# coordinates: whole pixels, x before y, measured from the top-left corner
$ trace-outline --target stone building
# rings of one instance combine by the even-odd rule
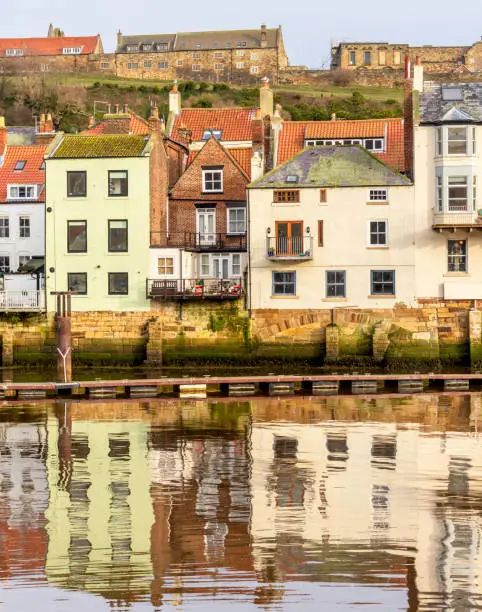
[[[278,82],[279,71],[288,65],[288,58],[284,47],[281,26],[269,30],[264,24],[256,30],[213,31],[169,34],[135,35],[125,36],[118,32],[116,54],[116,66],[117,76],[131,78],[171,80],[175,79],[238,83],[241,84],[258,82],[261,77],[267,77],[273,82]]]
[[[405,43],[399,44],[384,42],[346,42],[338,43],[332,46],[332,53],[331,68],[352,70],[357,69],[379,70],[388,69],[397,69],[402,70],[406,56],[414,61],[416,57],[420,57],[424,64],[425,72],[430,73],[449,73],[464,68],[469,72],[482,71],[482,40],[470,46],[433,46],[429,45],[414,47]]]

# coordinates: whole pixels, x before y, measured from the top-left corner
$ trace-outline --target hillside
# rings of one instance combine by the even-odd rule
[[[98,75],[80,74],[34,77],[4,77],[0,79],[0,112],[6,116],[7,125],[32,124],[34,115],[43,112],[53,112],[57,128],[71,133],[86,128],[90,114],[96,113],[96,118],[100,118],[107,104],[128,104],[130,109],[146,118],[151,104],[156,102],[162,115],[168,116],[168,95],[173,83],[121,79],[116,77],[107,77],[100,79]],[[275,102],[281,104],[284,118],[296,120],[328,120],[334,112],[338,118],[361,119],[401,116],[402,88],[355,87],[334,84],[319,86],[285,86],[275,87]],[[209,83],[188,81],[179,84],[185,107],[212,107],[257,106],[259,99],[259,89],[255,87],[235,87],[220,83]]]

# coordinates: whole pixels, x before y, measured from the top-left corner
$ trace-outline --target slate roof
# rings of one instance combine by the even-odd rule
[[[190,32],[171,34],[158,34],[122,36],[116,50],[117,53],[125,53],[128,44],[169,44],[168,51],[228,49],[252,49],[261,47],[261,29],[252,29],[250,30],[235,30]],[[273,29],[266,29],[266,47],[277,47],[279,29]]]
[[[258,180],[251,183],[250,188],[283,188],[296,189],[300,187],[356,187],[407,186],[411,185],[410,180],[394,171],[359,145],[351,146],[329,146],[305,149],[290,160],[268,173]],[[288,176],[297,178],[296,182],[287,180]]]
[[[325,139],[342,138],[368,138],[380,136],[387,134],[386,150],[375,155],[398,171],[403,171],[405,167],[404,146],[404,126],[402,118],[387,118],[385,119],[354,120],[314,121],[283,121],[279,136],[278,155],[277,163],[281,164],[303,149],[305,138],[321,138]]]
[[[89,36],[85,37],[70,37],[48,38],[0,38],[0,56],[6,56],[6,49],[24,49],[24,56],[63,55],[63,48],[81,47],[80,55],[90,54],[95,53],[99,36]]]
[[[192,131],[192,141],[202,141],[204,131],[208,129],[217,130],[222,130],[221,138],[221,142],[230,141],[252,141],[252,122],[256,115],[256,109],[252,108],[229,108],[221,109],[219,108],[207,109],[186,108],[181,110],[180,114],[175,117],[171,137],[179,141],[179,129],[183,127]]]
[[[424,82],[424,91],[420,95],[420,123],[427,123],[454,122],[460,121],[463,122],[482,122],[482,83],[457,83],[449,84],[430,82]]]
[[[0,202],[5,202],[7,199],[7,185],[11,184],[20,185],[40,185],[42,188],[38,190],[39,196],[37,202],[45,202],[45,171],[41,169],[45,154],[48,144],[40,145],[14,146],[7,146],[3,164],[0,167]],[[15,171],[15,166],[18,161],[27,161],[23,170]]]
[[[114,158],[137,157],[143,156],[149,137],[141,135],[64,135],[59,143],[48,156],[52,159],[106,158]]]
[[[129,112],[130,118],[130,129],[129,127],[130,134],[141,135],[147,135],[149,132],[148,122],[133,113]],[[82,134],[87,135],[104,134],[106,125],[105,123],[106,119],[104,119],[93,127],[82,132]]]

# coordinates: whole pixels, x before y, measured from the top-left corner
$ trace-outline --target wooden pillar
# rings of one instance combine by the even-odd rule
[[[72,374],[71,321],[71,294],[68,292],[57,292],[57,311],[56,315],[57,337],[57,352],[58,356],[57,363],[57,368],[58,380],[61,382],[72,382]]]

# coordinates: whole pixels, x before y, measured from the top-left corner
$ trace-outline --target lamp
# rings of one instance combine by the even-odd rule
[[[306,229],[307,234],[310,234],[310,230],[311,232],[309,225]]]
[[[271,231],[271,228],[269,227],[267,227],[266,232],[267,235],[270,235]]]

